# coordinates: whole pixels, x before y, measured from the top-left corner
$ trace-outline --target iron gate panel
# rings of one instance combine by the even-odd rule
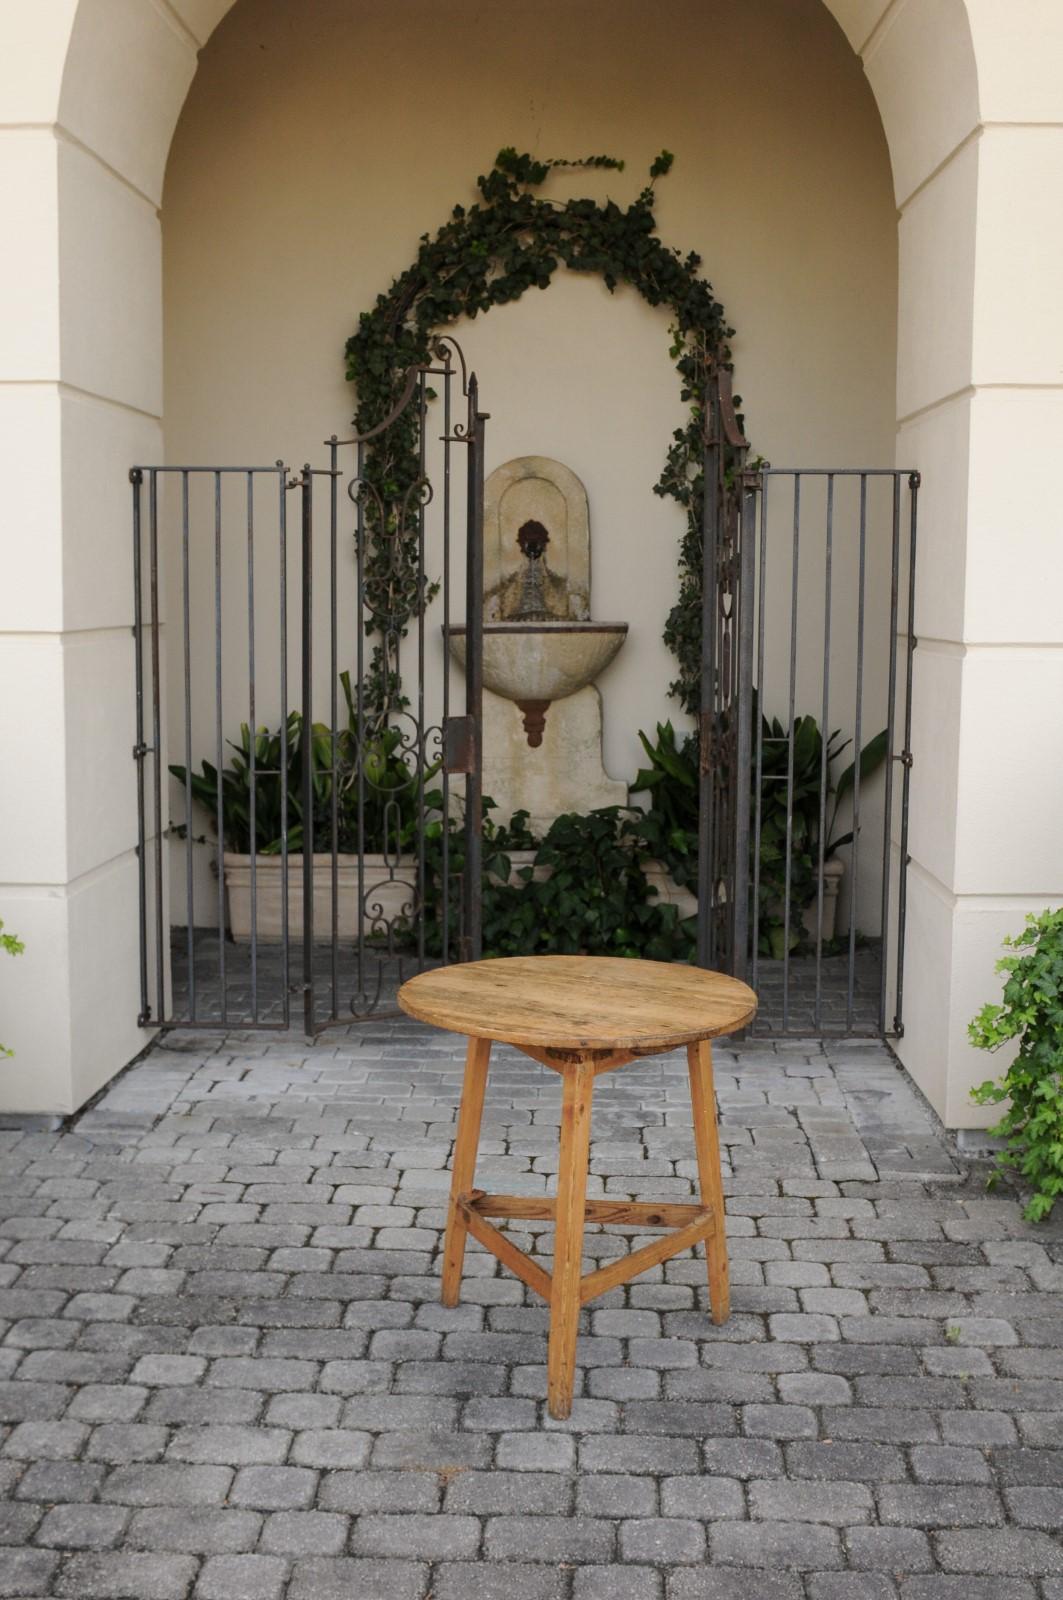
[[[904,469],[750,467],[725,368],[713,371],[704,401],[702,660],[699,747],[698,963],[747,979],[762,998],[754,1031],[810,1036],[902,1033],[912,718],[913,602],[920,474]],[[846,875],[842,933],[833,933],[825,867],[834,858]],[[831,769],[847,746],[881,752],[882,782],[876,783],[872,758],[854,760],[851,776]],[[798,743],[806,747],[813,713],[821,734],[811,779],[798,759]],[[853,661],[852,681],[837,689],[840,658]],[[781,810],[786,820],[777,857],[770,833]],[[847,831],[831,839],[839,815],[848,816]],[[803,692],[813,699],[803,718],[798,702]],[[860,932],[861,920],[877,923],[870,934]]]
[[[440,338],[428,366],[411,372],[393,413],[368,435],[328,440],[328,466],[151,466],[132,469],[141,1025],[288,1029],[295,1017],[309,1036],[335,1023],[389,1014],[389,989],[429,963],[474,958],[480,953],[482,536],[485,414],[479,410],[478,387],[455,340]],[[367,444],[413,415],[420,472],[402,494],[367,478]],[[168,738],[161,590],[168,553],[178,595],[181,686],[169,709],[181,727]],[[228,940],[226,835],[236,822],[247,839],[247,944]],[[466,588],[466,678],[463,716],[452,716],[450,632],[453,600]],[[167,992],[168,900],[183,899],[184,927],[175,944],[176,987]],[[185,837],[183,882],[170,888],[164,842],[168,834]],[[467,454],[462,551],[456,539],[461,481],[451,472],[455,446]],[[213,612],[213,660],[203,662],[192,622]],[[169,773],[177,763],[184,817],[169,823]],[[234,684],[241,704],[241,738],[237,747],[225,722]],[[272,944],[261,932],[264,905],[279,902],[279,938]],[[194,851],[209,847],[216,884],[204,887]],[[354,927],[340,921],[343,891],[354,876]],[[246,628],[222,604],[238,580]],[[260,657],[267,627],[278,654],[264,674]],[[280,724],[273,738],[259,721],[265,704]],[[209,721],[209,767],[194,775]],[[341,534],[353,533],[354,559],[344,567]],[[196,817],[207,814],[214,837],[196,834]],[[376,667],[375,692],[367,692],[368,667]],[[352,657],[353,674],[343,680],[344,653]],[[328,723],[315,722],[315,708],[327,706]],[[202,918],[207,895],[213,904],[209,927]],[[428,633],[439,616],[439,649]],[[298,506],[298,535],[291,526],[293,498]],[[402,560],[413,552],[413,582]],[[464,555],[457,582],[451,564]]]
[[[744,469],[748,446],[734,409],[729,369],[718,365],[712,372],[703,405],[704,433],[701,491],[702,521],[702,626],[700,700],[698,731],[699,806],[697,964],[744,977],[747,963],[749,816],[749,695],[752,665],[752,613],[749,595],[752,572],[752,542],[748,526],[753,490]]]

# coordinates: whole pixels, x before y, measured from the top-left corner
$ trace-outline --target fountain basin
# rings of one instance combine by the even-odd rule
[[[485,688],[512,701],[550,702],[569,696],[594,681],[617,654],[627,636],[628,624],[569,621],[509,621],[486,623],[483,630],[483,672]],[[464,624],[450,627],[450,652],[463,668],[466,661],[466,630]]]

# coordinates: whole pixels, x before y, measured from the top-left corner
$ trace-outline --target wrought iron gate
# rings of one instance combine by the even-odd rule
[[[697,961],[750,981],[762,1001],[754,1031],[801,1035],[902,1033],[912,715],[913,613],[919,473],[899,468],[776,468],[748,461],[748,446],[735,413],[728,370],[712,373],[704,404],[702,663],[698,738],[700,779]],[[839,760],[849,746],[855,758],[843,769]]]
[[[426,965],[476,957],[480,954],[484,413],[459,345],[442,337],[428,366],[412,371],[392,413],[367,435],[328,440],[328,465],[291,472],[287,466],[142,466],[132,469],[141,1025],[284,1029],[298,1022],[310,1036],[335,1023],[388,1014],[396,983]],[[412,423],[420,470],[404,490],[367,467],[370,442]],[[180,692],[168,694],[162,637],[167,610],[179,628]],[[464,702],[452,700],[451,627],[465,621]],[[184,839],[184,858],[170,882],[167,836]],[[236,589],[246,621],[241,626],[225,603]],[[210,617],[212,645],[201,643],[196,618]],[[464,591],[465,618],[451,618],[455,597]],[[452,471],[458,448],[466,453],[466,473]],[[174,926],[172,982],[168,981],[171,922]],[[173,592],[163,607],[166,567]]]

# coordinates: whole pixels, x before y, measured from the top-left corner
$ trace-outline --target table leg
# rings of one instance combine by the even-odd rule
[[[466,1225],[457,1205],[457,1198],[472,1189],[482,1117],[491,1048],[491,1040],[471,1037],[468,1041],[466,1062],[452,1165],[452,1178],[445,1236],[442,1274],[441,1299],[444,1306],[454,1306],[458,1304],[467,1233]]]
[[[579,1061],[564,1069],[558,1188],[557,1194],[548,1358],[548,1411],[555,1419],[567,1418],[571,1410],[580,1301],[580,1288],[594,1069],[592,1061]]]
[[[687,1046],[694,1134],[702,1202],[713,1207],[716,1227],[706,1240],[709,1291],[713,1323],[720,1324],[727,1320],[730,1308],[728,1264],[719,1144],[710,1042],[706,1040]]]

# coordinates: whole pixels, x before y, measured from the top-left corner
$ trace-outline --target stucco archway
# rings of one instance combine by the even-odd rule
[[[7,529],[0,621],[5,678],[21,691],[4,699],[0,913],[28,940],[17,983],[3,992],[19,1066],[6,1080],[12,1109],[71,1110],[145,1043],[135,1028],[135,870],[128,758],[132,717],[124,467],[157,454],[161,443],[161,299],[158,207],[169,142],[201,48],[232,0],[60,0],[56,6],[9,8],[4,18],[0,104],[10,237],[4,251],[6,329],[0,351]],[[1047,709],[1063,699],[1063,622],[1044,573],[1058,569],[1060,539],[1044,520],[1051,449],[1063,419],[1059,308],[1052,281],[1057,221],[1039,200],[1063,179],[1063,23],[1049,0],[827,0],[871,81],[889,143],[899,215],[901,289],[897,394],[900,453],[924,471],[926,527],[918,581],[918,763],[913,794],[908,1063],[948,1122],[966,1122],[970,1072],[962,1025],[988,983],[997,939],[1027,908],[1063,891],[1047,852],[1063,768],[1063,742],[1046,747]],[[1007,766],[984,761],[982,730],[1007,719],[1014,751]],[[1020,485],[1006,465],[1020,450],[1027,467]]]

